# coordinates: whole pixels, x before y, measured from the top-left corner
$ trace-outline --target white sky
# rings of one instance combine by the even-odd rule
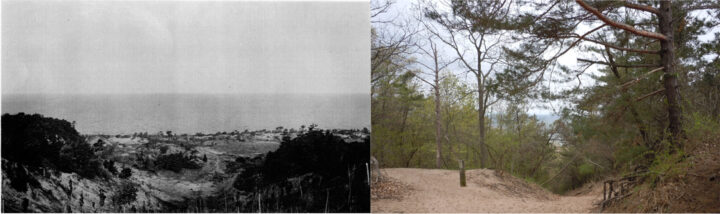
[[[578,79],[565,84],[551,83],[547,80],[540,83],[549,87],[556,92],[577,87],[585,87],[592,86],[596,82],[589,76],[592,74],[597,74],[598,70],[603,67],[600,65],[592,65]],[[413,4],[417,4],[417,0],[395,0],[389,12],[376,18],[386,21],[394,19],[399,20],[412,19],[412,14],[418,12],[412,9]],[[539,102],[535,101],[530,103],[528,113],[541,115],[544,114],[554,114],[559,112],[563,107],[567,107],[571,103],[560,100],[549,102]],[[556,60],[559,64],[578,69],[581,68],[577,61],[578,58],[603,60],[599,57],[582,51],[575,47]],[[475,78],[463,72],[466,69],[459,64],[455,67],[451,66],[446,69],[454,73],[464,80],[471,86],[476,86]],[[447,45],[437,42],[441,48],[445,48],[444,53],[444,59],[452,59],[457,56]],[[713,39],[713,34],[720,31],[720,27],[716,27],[705,35],[700,36],[700,40],[705,40]],[[599,25],[599,22],[592,26],[580,25],[575,32],[583,33]],[[559,79],[561,74],[547,71],[544,78]],[[695,16],[708,16],[703,12],[695,12]],[[419,58],[417,59],[426,63],[431,63],[429,59]],[[493,109],[502,109],[502,106],[492,106]],[[486,69],[490,66],[484,64],[482,68]],[[594,44],[586,42],[582,45],[592,45]],[[424,87],[429,91],[430,87]]]
[[[369,93],[370,47],[369,2],[183,2],[131,1],[120,2],[90,1],[2,1],[2,94],[106,94],[185,93]]]
[[[412,7],[417,4],[417,0],[396,0],[388,12],[376,18],[380,20],[389,20],[393,17],[396,21],[412,19],[413,13],[418,13]],[[553,114],[554,111],[559,111],[565,103],[557,101],[546,103],[539,103],[537,102],[529,103],[528,113],[533,114]],[[462,80],[472,87],[476,87],[476,80],[474,76],[466,72],[466,68],[459,62],[454,66],[450,66],[445,70],[456,74]],[[577,65],[576,58],[580,56],[576,49],[572,49],[558,59],[558,63],[568,66],[574,67]],[[437,42],[441,50],[442,58],[446,60],[452,60],[458,55],[444,43]],[[558,91],[568,87],[573,87],[577,85],[577,81],[574,85],[551,85],[549,86]],[[503,107],[501,105],[505,102],[500,102],[495,105],[491,106],[491,110],[496,111],[502,111]],[[581,76],[583,85],[587,86],[588,83],[593,83],[592,79],[586,76]],[[429,66],[432,62],[428,59],[418,55],[417,60],[422,61]],[[585,73],[592,73],[599,66],[594,66]],[[423,83],[424,87],[429,94],[430,87]],[[486,71],[490,66],[484,63],[483,70]],[[545,78],[549,78],[552,74],[548,71]],[[548,85],[547,81],[540,84]],[[425,39],[421,34],[419,39]],[[460,43],[465,42],[464,40],[459,40]],[[554,78],[558,78],[556,73]],[[424,67],[417,66],[419,69]]]

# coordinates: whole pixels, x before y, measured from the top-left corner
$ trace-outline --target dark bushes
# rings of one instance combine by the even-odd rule
[[[132,176],[132,170],[129,168],[123,168],[123,169],[118,176],[119,178],[126,179]]]
[[[194,162],[194,158],[190,156],[186,156],[181,153],[174,153],[172,154],[162,155],[158,156],[155,162],[156,167],[161,169],[170,170],[176,172],[180,172],[183,168],[188,169],[196,169],[200,168],[200,165]]]
[[[236,189],[251,193],[262,193],[263,200],[281,203],[278,210],[267,210],[278,212],[294,210],[301,210],[305,212],[323,212],[327,203],[328,211],[335,212],[369,212],[369,187],[366,174],[365,163],[369,162],[369,138],[361,143],[347,143],[340,138],[328,132],[316,131],[311,131],[294,139],[282,142],[281,146],[274,152],[268,153],[263,163],[246,167],[234,184]],[[289,180],[298,180],[293,183]]]
[[[107,170],[114,175],[118,173],[117,169],[114,165],[114,161],[109,160],[105,160],[103,163],[103,165],[106,169]]]
[[[53,169],[57,169],[64,172],[75,172],[84,177],[93,178],[101,174],[101,164],[92,147],[90,147],[73,127],[70,122],[60,119],[48,118],[38,114],[29,115],[22,113],[14,115],[4,114],[2,117],[2,157],[11,162],[21,164],[26,166],[32,170],[36,170],[42,167],[47,167]]]
[[[123,182],[121,185],[119,190],[116,195],[113,196],[113,202],[119,205],[129,204],[130,203],[136,200],[137,193],[137,189],[133,183],[127,182]]]

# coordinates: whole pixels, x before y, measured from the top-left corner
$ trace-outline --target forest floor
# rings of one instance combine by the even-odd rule
[[[602,199],[602,185],[591,183],[562,196],[554,194],[536,185],[508,175],[504,175],[488,169],[466,170],[467,187],[459,187],[459,171],[453,170],[394,168],[389,169],[382,169],[383,180],[373,184],[371,192],[371,212],[409,212],[413,213],[442,212],[450,213],[457,212],[569,212],[594,212],[598,211],[595,204]]]

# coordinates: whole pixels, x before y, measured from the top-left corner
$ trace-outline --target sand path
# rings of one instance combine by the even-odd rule
[[[398,198],[377,199],[371,200],[371,212],[513,212],[590,212],[594,207],[593,203],[602,199],[602,185],[598,193],[597,187],[582,194],[573,196],[559,196],[542,189],[536,185],[528,184],[522,180],[506,176],[500,177],[492,170],[468,170],[467,175],[467,187],[459,187],[459,171],[451,170],[419,169],[395,168],[391,169],[383,169],[383,173],[396,181],[406,185]]]

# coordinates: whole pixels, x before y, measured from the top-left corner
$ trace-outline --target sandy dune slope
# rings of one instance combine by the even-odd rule
[[[569,196],[558,196],[543,189],[538,186],[510,176],[499,176],[495,171],[484,169],[467,171],[467,187],[459,187],[459,171],[451,170],[419,169],[395,168],[391,169],[383,169],[383,172],[396,187],[400,191],[394,191],[393,195],[380,195],[373,193],[373,199],[370,206],[372,212],[520,212],[589,212],[594,208],[593,204],[602,199],[602,186],[594,187],[580,194]]]

